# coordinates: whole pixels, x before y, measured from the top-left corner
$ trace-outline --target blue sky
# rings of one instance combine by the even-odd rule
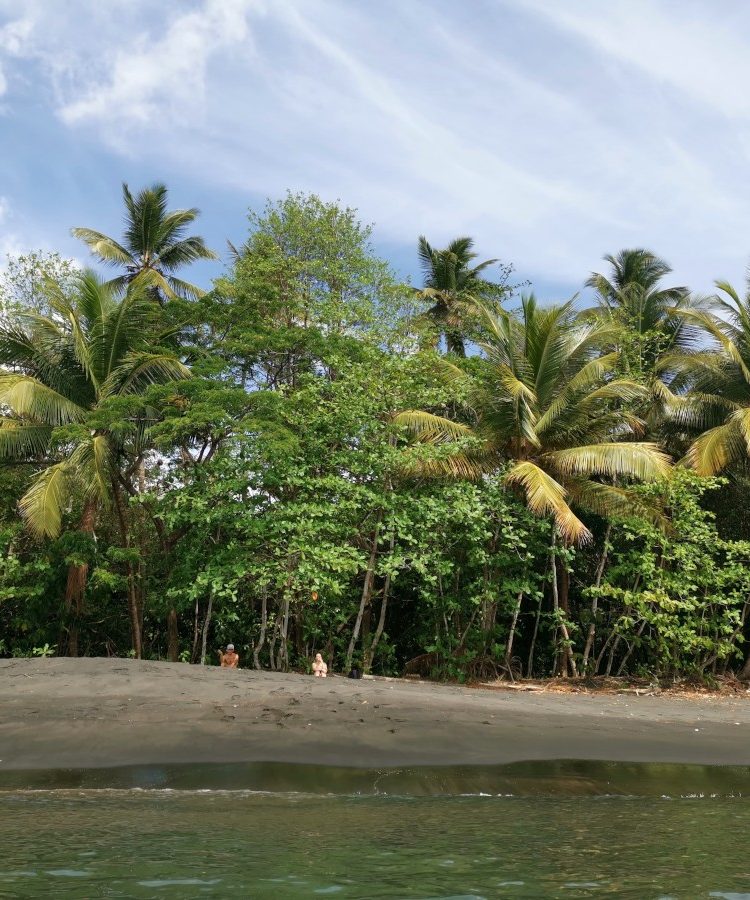
[[[311,191],[358,208],[362,219],[375,224],[376,247],[402,274],[415,274],[415,237],[423,232],[435,246],[465,232],[475,237],[480,254],[513,262],[520,277],[530,279],[542,299],[567,299],[606,253],[628,246],[648,246],[672,263],[676,281],[707,292],[716,277],[742,284],[750,250],[750,4],[740,0],[514,0],[254,0],[0,0],[0,256],[42,246],[87,259],[67,230],[76,224],[119,234],[121,181],[136,187],[161,179],[169,185],[174,206],[197,205],[202,211],[199,230],[216,250],[244,238],[246,210],[289,189]],[[202,267],[191,276],[206,285],[218,268]]]

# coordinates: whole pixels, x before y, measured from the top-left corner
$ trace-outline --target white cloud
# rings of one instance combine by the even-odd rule
[[[63,105],[60,111],[63,120],[70,124],[91,120],[156,126],[175,123],[189,108],[192,114],[198,113],[205,96],[206,66],[214,54],[244,43],[248,35],[246,13],[252,4],[243,0],[208,0],[201,9],[179,15],[169,26],[163,38],[156,40],[151,32],[139,36],[131,43],[115,53],[110,72],[105,75],[102,83],[98,83],[95,76],[84,88],[82,96]]]

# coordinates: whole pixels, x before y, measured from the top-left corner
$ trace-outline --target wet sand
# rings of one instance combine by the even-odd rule
[[[123,659],[0,659],[0,770],[31,768],[90,768],[158,763],[281,762],[367,767],[417,765],[491,765],[530,760],[575,759],[732,765],[750,765],[750,695],[700,697],[541,693],[472,689],[457,686],[384,679],[311,678],[307,676]]]

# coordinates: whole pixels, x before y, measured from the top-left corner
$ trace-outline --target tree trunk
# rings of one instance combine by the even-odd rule
[[[279,648],[277,658],[276,667],[278,671],[286,671],[288,668],[288,630],[291,600],[288,588],[284,595],[283,610],[279,628]]]
[[[596,630],[596,615],[598,608],[598,595],[595,594],[592,599],[591,608],[591,613],[592,619],[588,631],[586,643],[584,649],[582,660],[582,673],[586,675],[589,657],[593,650]],[[596,570],[594,586],[597,590],[600,586],[606,564],[608,552],[608,544],[611,532],[611,523],[608,523],[604,537],[604,544],[599,563]]]
[[[527,663],[526,678],[533,678],[533,668],[535,647],[540,620],[542,603],[543,599],[541,595],[538,602],[533,633]]]
[[[260,657],[260,653],[265,643],[267,626],[267,587],[265,584],[262,589],[261,625],[260,635],[258,644],[253,649],[254,669],[261,669]]]
[[[372,545],[364,582],[359,609],[346,654],[345,669],[348,673],[351,667],[355,647],[359,636],[362,620],[366,606],[370,603],[371,598],[378,547],[378,538],[382,513],[379,512],[372,538]]]
[[[511,626],[506,644],[505,663],[511,682],[514,680],[511,667],[513,645],[516,627],[523,599],[523,590],[518,595],[515,606]]]
[[[64,599],[66,624],[62,630],[60,643],[64,644],[67,656],[74,657],[78,656],[79,648],[79,621],[83,611],[85,591],[87,584],[89,568],[89,564],[85,563],[81,565],[70,565],[68,569],[65,594]],[[78,530],[87,535],[93,535],[96,515],[96,502],[88,500],[84,505]]]
[[[173,606],[169,611],[167,619],[168,643],[168,660],[172,662],[177,662],[179,658],[179,641],[178,618],[176,609]]]
[[[557,635],[558,629],[562,634],[564,645],[561,662],[559,668],[559,674],[566,678],[570,674],[577,678],[577,670],[566,621],[566,616],[569,610],[568,596],[569,584],[569,574],[564,562],[560,561],[560,567],[554,549],[556,544],[555,535],[553,531],[552,554],[552,572],[553,604],[558,620],[555,632],[555,644],[557,644]],[[556,646],[555,653],[555,662],[553,674],[558,674],[558,667],[559,653]],[[558,583],[558,568],[561,576]]]
[[[136,659],[142,659],[142,645],[141,618],[139,610],[135,584],[135,580],[132,562],[127,561],[127,589],[129,614],[131,625],[131,634],[133,651]],[[112,483],[113,496],[121,533],[123,548],[130,549],[130,537],[128,526],[123,508],[119,486],[113,476]]]
[[[390,572],[385,575],[379,618],[373,638],[366,652],[363,664],[363,670],[369,674],[376,650],[383,633],[386,619],[386,615],[390,589],[391,576]],[[392,530],[389,542],[389,553],[393,554],[395,543],[395,530]]]
[[[202,633],[201,659],[200,662],[201,666],[205,666],[207,651],[207,644],[208,632],[212,614],[213,594],[213,589],[211,589],[209,595],[209,599],[205,618]]]

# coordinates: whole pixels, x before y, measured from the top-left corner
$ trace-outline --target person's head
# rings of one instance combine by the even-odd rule
[[[233,653],[235,650],[234,645],[230,643],[230,644],[227,645],[226,649],[227,653]]]
[[[322,662],[322,655],[321,653],[317,653],[315,657],[316,662]]]

